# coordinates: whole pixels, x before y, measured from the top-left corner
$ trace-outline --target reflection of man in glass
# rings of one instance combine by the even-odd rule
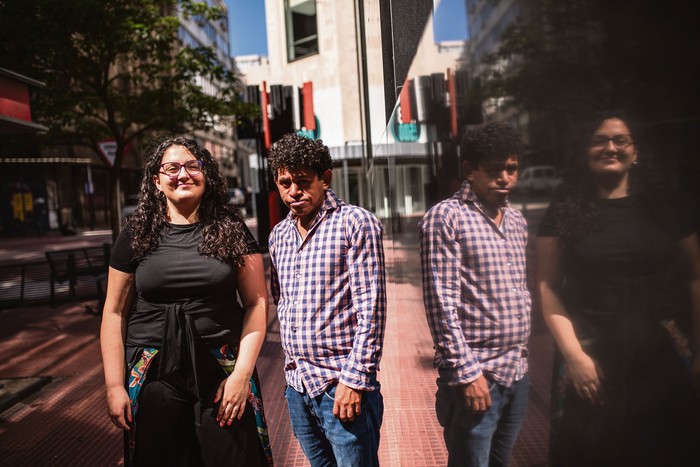
[[[384,336],[386,305],[384,260],[381,223],[370,213],[359,207],[346,204],[330,189],[332,163],[328,148],[321,142],[291,134],[285,136],[270,149],[269,163],[282,200],[290,209],[289,215],[275,227],[270,237],[271,287],[277,307],[282,345],[285,353],[286,396],[293,430],[312,466],[331,465],[378,466],[379,433],[383,415],[383,402],[377,375]]]
[[[523,146],[520,135],[506,124],[492,123],[467,134],[462,143],[461,152],[466,179],[461,188],[452,198],[442,201],[426,214],[421,223],[421,252],[425,308],[436,351],[435,363],[439,372],[436,408],[438,419],[443,428],[450,466],[481,466],[506,465],[526,412],[529,385],[526,344],[529,336],[531,299],[526,284],[525,250],[527,239],[527,226],[522,214],[508,205],[507,198],[517,179],[518,161]]]

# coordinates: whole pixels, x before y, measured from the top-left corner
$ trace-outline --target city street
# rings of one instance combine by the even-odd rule
[[[85,312],[84,304],[95,305],[94,301],[63,304],[55,308],[46,305],[5,310],[0,313],[3,324],[0,330],[0,379],[49,376],[51,381],[0,414],[0,466],[33,465],[120,465],[122,439],[118,430],[112,426],[106,414],[98,332],[100,318]],[[446,466],[447,457],[442,438],[442,431],[435,418],[434,401],[436,370],[432,369],[433,349],[423,309],[417,238],[414,219],[409,219],[400,233],[388,233],[386,244],[389,311],[384,353],[379,377],[385,400],[385,411],[380,448],[380,463],[387,466]],[[533,383],[528,416],[515,449],[512,466],[546,465],[552,342],[536,310],[533,314],[533,331],[530,343],[530,370]],[[308,465],[291,431],[284,401],[283,357],[280,344],[278,323],[272,306],[269,319],[267,338],[260,355],[258,365],[275,463],[281,466]],[[45,237],[19,240],[0,239],[0,260],[4,264],[11,256],[37,254],[56,245],[56,239]],[[107,231],[89,236],[80,234],[62,245],[82,243],[99,245],[110,238]],[[539,204],[526,209],[534,229],[543,210]]]

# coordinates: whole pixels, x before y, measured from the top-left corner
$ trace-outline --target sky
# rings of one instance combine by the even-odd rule
[[[267,40],[265,18],[265,0],[225,0],[228,7],[229,13],[231,52],[232,56],[255,54],[256,55],[267,55]]]
[[[267,55],[267,40],[265,20],[265,0],[225,0],[229,11],[231,55],[235,56],[252,54]],[[467,31],[465,5],[465,0],[441,0],[435,12],[435,38],[436,42],[451,40],[462,40],[467,38]]]

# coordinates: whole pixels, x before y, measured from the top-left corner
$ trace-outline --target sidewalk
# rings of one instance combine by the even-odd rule
[[[91,246],[98,246],[106,242],[112,244],[112,236],[110,230],[77,231],[75,235],[63,235],[57,232],[53,232],[40,236],[35,236],[0,238],[0,264],[8,264],[20,262],[26,262],[41,261],[45,258],[44,251],[49,250],[76,248]]]
[[[98,334],[100,318],[85,313],[83,303],[73,303],[54,308],[50,306],[9,310],[0,313],[0,378],[51,376],[52,382],[0,414],[0,466],[33,465],[109,466],[120,465],[122,442],[120,432],[112,426],[106,414]],[[419,259],[416,243],[407,237],[386,242],[389,311],[383,359],[379,376],[385,400],[385,412],[380,445],[380,462],[386,466],[446,466],[447,456],[434,409],[436,371],[432,368],[433,348],[423,310]],[[272,306],[267,335],[258,363],[275,463],[279,466],[309,466],[289,426],[284,397],[283,358],[277,319]],[[533,333],[530,345],[530,370],[533,383],[528,416],[515,449],[511,465],[518,467],[545,465],[547,446],[549,408],[549,376],[551,372],[551,340],[538,320],[533,320]],[[0,255],[28,253],[19,247],[0,240]],[[82,236],[74,241],[101,244],[105,239],[97,235],[93,237]],[[28,250],[43,252],[38,240],[27,242]]]

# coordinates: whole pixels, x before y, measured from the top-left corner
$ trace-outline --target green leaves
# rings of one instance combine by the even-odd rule
[[[681,0],[670,0],[662,4],[649,0],[628,1],[618,0],[521,0],[520,7],[522,22],[510,27],[502,34],[500,48],[485,61],[489,68],[481,77],[480,99],[508,97],[513,106],[528,111],[537,128],[532,134],[532,151],[551,151],[547,157],[558,158],[572,141],[574,131],[589,113],[603,109],[624,109],[649,128],[653,127],[659,134],[652,137],[664,142],[663,152],[686,153],[691,144],[674,135],[673,131],[691,135],[697,133],[700,92],[694,66],[700,47],[700,20],[695,3]],[[689,122],[684,128],[676,124],[671,122]],[[669,141],[677,142],[677,148],[670,148]]]
[[[237,97],[241,86],[239,80],[221,63],[212,48],[182,49],[178,42],[179,20],[178,7],[184,16],[201,20],[227,21],[221,9],[208,7],[205,2],[165,0],[6,0],[0,3],[0,41],[7,49],[0,57],[0,65],[46,82],[46,89],[34,90],[32,101],[35,120],[50,127],[49,136],[94,147],[94,141],[107,138],[118,140],[118,151],[115,166],[120,165],[126,143],[144,132],[156,130],[181,131],[185,128],[207,128],[222,120],[232,119],[234,114],[242,109]]]

